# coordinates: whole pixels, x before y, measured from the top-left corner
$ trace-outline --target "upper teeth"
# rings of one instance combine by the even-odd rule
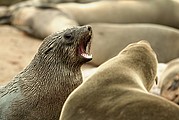
[[[92,34],[92,32],[89,32],[90,37]]]
[[[87,43],[86,50],[86,51],[89,55],[90,53],[91,41]]]

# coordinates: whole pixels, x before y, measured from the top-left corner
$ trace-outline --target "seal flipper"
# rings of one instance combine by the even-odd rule
[[[30,26],[20,25],[12,25],[17,28],[18,28],[18,29],[23,31],[27,33],[29,35],[33,35],[33,31],[31,27]]]
[[[11,15],[9,11],[8,7],[2,6],[0,8],[0,24],[10,24],[11,22]]]
[[[10,15],[8,16],[9,15],[0,17],[0,24],[11,24],[11,19],[10,21],[11,17]]]

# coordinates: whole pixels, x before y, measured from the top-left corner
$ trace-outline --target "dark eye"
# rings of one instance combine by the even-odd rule
[[[173,91],[177,89],[178,89],[179,85],[179,80],[175,80],[174,78],[174,82],[173,80],[172,84],[168,89],[168,90],[172,90]]]
[[[73,36],[72,32],[68,33],[65,33],[64,36],[65,39],[71,41],[74,39],[74,34]]]

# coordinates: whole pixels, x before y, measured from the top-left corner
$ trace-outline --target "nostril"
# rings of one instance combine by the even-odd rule
[[[87,28],[90,32],[92,28],[91,27],[91,26],[87,26]]]

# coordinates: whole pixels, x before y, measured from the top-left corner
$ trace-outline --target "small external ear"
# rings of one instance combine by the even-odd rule
[[[155,79],[156,85],[158,84],[158,77],[157,75]]]
[[[48,48],[44,53],[45,54],[49,54],[47,53],[53,49],[53,47],[52,47]]]
[[[45,51],[44,54],[47,54],[54,48],[55,44],[56,43],[51,43]]]

